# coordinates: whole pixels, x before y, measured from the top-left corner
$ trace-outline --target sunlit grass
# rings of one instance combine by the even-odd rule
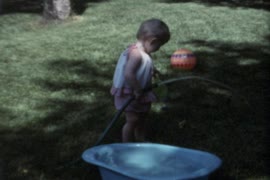
[[[238,97],[231,92],[204,83],[193,81],[179,83],[170,89],[180,97],[168,113],[161,111],[162,103],[154,105],[150,117],[149,138],[155,142],[206,150],[217,154],[223,159],[224,163],[219,176],[224,178],[251,179],[258,177],[269,178],[265,173],[265,147],[263,138],[266,136],[265,109],[266,82],[269,75],[266,68],[269,63],[268,19],[270,15],[267,11],[243,8],[232,8],[221,6],[208,6],[197,3],[166,3],[162,1],[148,0],[129,1],[123,0],[115,0],[98,3],[89,3],[89,8],[80,16],[74,17],[63,23],[56,22],[51,24],[41,23],[41,17],[36,14],[7,14],[0,16],[0,114],[1,152],[0,158],[7,162],[7,170],[10,179],[65,179],[74,176],[82,179],[86,177],[95,178],[97,173],[90,174],[83,169],[56,171],[56,167],[80,156],[82,151],[93,145],[108,123],[114,112],[112,98],[109,93],[113,71],[120,52],[129,44],[135,42],[135,36],[138,26],[143,20],[154,17],[163,19],[170,27],[172,34],[171,40],[158,52],[154,54],[155,64],[167,78],[188,75],[206,76],[231,86],[248,99],[252,105],[252,110]],[[172,69],[169,63],[170,55],[179,48],[188,48],[194,52],[198,60],[197,67],[192,71],[183,71]],[[106,141],[107,143],[119,141],[122,118]]]

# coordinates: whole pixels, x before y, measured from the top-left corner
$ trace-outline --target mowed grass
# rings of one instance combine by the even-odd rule
[[[169,87],[172,95],[177,94],[168,112],[159,111],[156,104],[150,114],[148,123],[149,139],[153,142],[161,143],[203,150],[216,154],[223,160],[223,167],[210,178],[214,179],[247,179],[254,180],[268,179],[266,158],[267,132],[267,110],[266,99],[269,89],[267,85],[269,58],[269,28],[267,23],[270,15],[268,11],[245,8],[233,8],[222,6],[209,6],[198,3],[166,3],[166,1],[144,0],[133,1],[121,0],[88,3],[86,11],[80,16],[75,16],[63,23],[42,24],[40,15],[34,14],[8,14],[0,16],[0,102],[0,161],[8,179],[40,179],[44,180],[81,179],[100,179],[97,170],[92,168],[89,170],[79,165],[59,169],[57,168],[79,157],[83,151],[94,144],[114,113],[113,100],[109,93],[114,68],[119,55],[126,46],[136,41],[135,35],[139,25],[143,20],[154,17],[163,19],[171,28],[172,38],[161,50],[153,55],[157,67],[164,75],[164,79],[189,75],[196,75],[209,78],[228,85],[235,89],[237,93],[200,81],[182,81]],[[196,68],[191,71],[172,70],[169,64],[170,55],[179,48],[188,48],[194,52],[198,60]],[[104,142],[111,143],[120,141],[120,132],[123,119],[121,119]]]

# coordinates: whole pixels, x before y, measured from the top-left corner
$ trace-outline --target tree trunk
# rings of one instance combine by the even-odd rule
[[[62,20],[66,19],[70,16],[71,10],[71,5],[70,0],[44,0],[44,4],[43,17],[47,20]]]

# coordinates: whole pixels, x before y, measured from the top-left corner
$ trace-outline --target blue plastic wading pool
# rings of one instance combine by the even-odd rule
[[[118,143],[114,144],[110,144],[97,146],[86,150],[82,155],[83,160],[99,167],[100,174],[103,180],[192,180],[204,180],[208,178],[209,174],[218,168],[221,164],[221,160],[216,156],[207,152],[172,146],[152,143]]]

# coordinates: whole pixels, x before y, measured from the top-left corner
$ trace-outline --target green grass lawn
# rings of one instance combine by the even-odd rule
[[[268,23],[270,11],[242,7],[210,6],[199,3],[169,3],[160,0],[114,0],[88,4],[88,9],[80,16],[76,16],[63,23],[42,24],[40,15],[31,13],[13,13],[0,16],[0,159],[10,180],[21,179],[30,180],[99,179],[98,171],[79,166],[60,170],[56,168],[79,157],[83,151],[95,143],[115,112],[112,99],[109,93],[114,69],[119,55],[126,46],[136,41],[135,36],[139,24],[146,19],[154,17],[163,19],[169,26],[172,34],[171,40],[158,52],[153,55],[157,68],[168,78],[190,75],[204,76],[228,85],[248,100],[249,106],[236,94],[218,87],[198,81],[183,81],[170,86],[170,91],[179,95],[175,99],[176,104],[167,112],[158,111],[155,104],[149,118],[149,139],[154,142],[174,145],[208,151],[218,155],[223,161],[222,168],[210,177],[214,179],[234,179],[265,180],[270,178],[267,173],[266,155],[267,121],[266,117],[267,111],[266,99],[269,89],[267,85],[270,49],[269,42],[270,35]],[[199,62],[193,71],[183,71],[171,69],[169,63],[170,55],[179,48],[187,48],[193,51]],[[113,129],[106,141],[106,143],[120,142],[121,120]]]

